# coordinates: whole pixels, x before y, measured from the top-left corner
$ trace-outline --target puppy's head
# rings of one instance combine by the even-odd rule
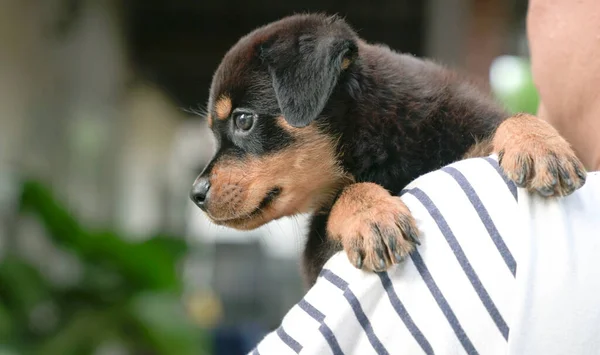
[[[193,185],[191,198],[216,223],[239,229],[253,229],[275,219],[309,211],[322,205],[349,179],[340,167],[335,133],[327,129],[327,118],[323,112],[340,79],[350,67],[357,54],[356,35],[345,22],[338,18],[319,15],[295,15],[257,29],[241,39],[224,57],[213,78],[208,105],[208,122],[217,141],[217,152]]]

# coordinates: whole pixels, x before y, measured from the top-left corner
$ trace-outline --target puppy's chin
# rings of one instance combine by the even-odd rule
[[[243,212],[230,216],[222,216],[216,217],[211,214],[210,210],[206,212],[208,216],[214,224],[240,230],[250,230],[258,228],[274,219],[275,218],[269,216],[269,206],[257,206],[247,211]]]
[[[243,216],[227,219],[215,219],[211,218],[212,222],[218,225],[244,231],[252,230],[260,227],[274,220],[291,215],[293,214],[287,214],[279,213],[271,207],[264,207],[266,208],[256,210]]]
[[[238,218],[226,220],[212,220],[213,223],[223,226],[239,230],[244,231],[252,230],[260,227],[271,221],[266,219],[259,215],[247,218]]]
[[[258,228],[270,222],[284,217],[288,217],[314,211],[314,206],[315,198],[310,196],[295,196],[284,192],[280,196],[278,192],[274,197],[263,200],[263,202],[249,212],[237,214],[235,217],[227,218],[214,218],[208,213],[209,218],[216,224],[239,230],[247,231]],[[268,200],[268,204],[264,202]],[[272,193],[271,191],[267,196]]]

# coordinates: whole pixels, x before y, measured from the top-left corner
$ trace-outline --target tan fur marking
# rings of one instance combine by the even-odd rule
[[[211,195],[208,201],[207,213],[215,223],[239,229],[254,229],[272,220],[313,210],[331,201],[336,191],[351,182],[339,166],[335,150],[334,140],[318,131],[316,127],[292,128],[281,118],[278,122],[296,138],[294,145],[271,155],[240,160],[231,158],[217,162],[211,174]],[[258,212],[257,209],[269,191],[276,187],[281,188],[281,193],[265,208]]]
[[[341,65],[342,70],[346,70],[350,65],[351,64],[351,60],[348,58],[344,58]]]
[[[571,193],[583,185],[586,177],[585,169],[566,140],[548,123],[534,116],[523,114],[518,114],[504,121],[498,128],[493,139],[493,151],[498,154],[501,167],[510,179],[531,191],[537,191],[546,196],[556,195],[563,196]]]
[[[416,224],[408,208],[399,197],[393,196],[381,186],[373,183],[356,183],[346,187],[334,206],[329,216],[327,228],[330,237],[341,242],[351,261],[355,265],[373,271],[382,270],[400,261],[397,258],[405,256],[414,249],[414,242],[410,240],[411,236],[416,238],[417,229]]]
[[[232,104],[231,99],[227,96],[222,96],[216,101],[215,106],[215,111],[218,119],[223,120],[228,118],[231,112],[232,108]]]

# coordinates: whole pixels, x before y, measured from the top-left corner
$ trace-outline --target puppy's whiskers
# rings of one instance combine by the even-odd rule
[[[197,105],[197,107],[181,108],[179,109],[189,114],[206,118],[208,115],[208,111],[206,107],[202,105]]]

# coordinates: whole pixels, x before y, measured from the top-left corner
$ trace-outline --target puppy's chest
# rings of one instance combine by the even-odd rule
[[[372,182],[380,185],[387,189],[392,190],[400,189],[423,169],[418,159],[412,162],[403,152],[404,147],[397,142],[391,141],[385,137],[380,136],[367,139],[355,139],[344,147],[346,151],[343,155],[343,163],[345,170],[352,174],[357,182]]]

